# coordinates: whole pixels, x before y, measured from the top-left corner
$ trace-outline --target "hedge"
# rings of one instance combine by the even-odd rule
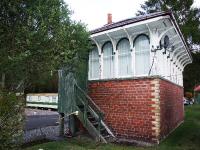
[[[20,149],[21,144],[23,139],[23,97],[16,96],[16,94],[15,93],[1,92],[0,90],[0,150],[9,150]]]

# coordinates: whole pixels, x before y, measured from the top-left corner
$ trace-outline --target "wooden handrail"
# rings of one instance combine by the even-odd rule
[[[79,90],[80,90],[89,101],[91,104],[92,102],[92,104],[97,110],[97,111],[103,115],[104,115],[104,114],[99,107],[99,106],[96,105],[92,99],[88,96],[86,92],[79,87],[77,83],[75,83],[75,85],[78,89]]]

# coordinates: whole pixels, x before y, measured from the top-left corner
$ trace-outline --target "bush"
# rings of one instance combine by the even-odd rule
[[[0,92],[0,144],[0,150],[8,150],[20,149],[21,143],[22,143],[23,127],[23,98],[21,97],[17,97],[14,93]]]

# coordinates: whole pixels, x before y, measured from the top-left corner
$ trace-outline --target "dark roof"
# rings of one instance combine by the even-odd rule
[[[157,12],[149,14],[139,16],[132,18],[126,19],[121,21],[110,23],[112,24],[107,24],[102,27],[95,29],[91,31],[90,30],[91,34],[93,34],[98,33],[104,31],[119,27],[120,27],[130,24],[145,20],[161,16],[171,15],[171,12]]]
[[[175,28],[176,27],[178,31],[181,36],[181,38],[183,41],[187,51],[188,51],[189,54],[192,61],[192,59],[191,52],[189,50],[184,38],[176,21],[172,13],[173,12],[154,12],[156,13],[152,13],[148,14],[135,17],[123,20],[116,22],[110,23],[112,24],[107,24],[102,27],[95,29],[89,32],[92,34],[98,33],[101,32],[112,29],[124,26],[130,24],[142,21],[149,19],[155,18],[157,17],[169,15],[175,24]]]

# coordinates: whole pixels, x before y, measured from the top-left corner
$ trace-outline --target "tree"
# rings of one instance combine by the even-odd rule
[[[2,77],[2,86],[7,89],[13,91],[20,89],[24,89],[32,83],[39,80],[43,80],[46,75],[52,72],[57,74],[56,70],[67,64],[73,67],[77,67],[80,60],[77,58],[86,56],[89,48],[89,35],[82,23],[77,23],[71,20],[70,17],[71,12],[62,0],[33,0],[35,1],[18,0],[14,1],[10,0],[2,0],[0,3],[0,44],[0,74]]]
[[[141,5],[142,10],[139,10],[137,14],[138,15],[142,15],[151,13],[159,11],[169,11],[173,12],[174,15],[182,31],[185,38],[188,43],[190,48],[192,49],[194,46],[194,44],[200,45],[200,38],[199,40],[200,32],[200,9],[192,7],[194,0],[146,0],[145,3]]]
[[[186,66],[184,70],[184,89],[185,87],[186,91],[193,92],[194,87],[198,85],[200,85],[200,68],[199,70],[200,66],[200,53],[192,53],[193,61],[193,63]]]
[[[23,111],[23,105],[20,105],[20,102],[16,96],[16,92],[22,91],[28,87],[33,83],[39,83],[48,78],[51,74],[53,75],[57,74],[57,70],[65,66],[69,66],[70,69],[77,72],[83,69],[83,64],[87,59],[90,46],[89,39],[89,34],[86,30],[84,24],[75,22],[70,19],[70,11],[62,0],[1,0],[0,5],[0,74],[2,77],[0,93],[1,110],[0,113],[0,133],[1,149],[20,149],[12,144],[14,143],[20,138],[23,125],[23,120],[18,117],[21,116],[21,107]],[[15,108],[19,108],[20,111],[15,111]]]

